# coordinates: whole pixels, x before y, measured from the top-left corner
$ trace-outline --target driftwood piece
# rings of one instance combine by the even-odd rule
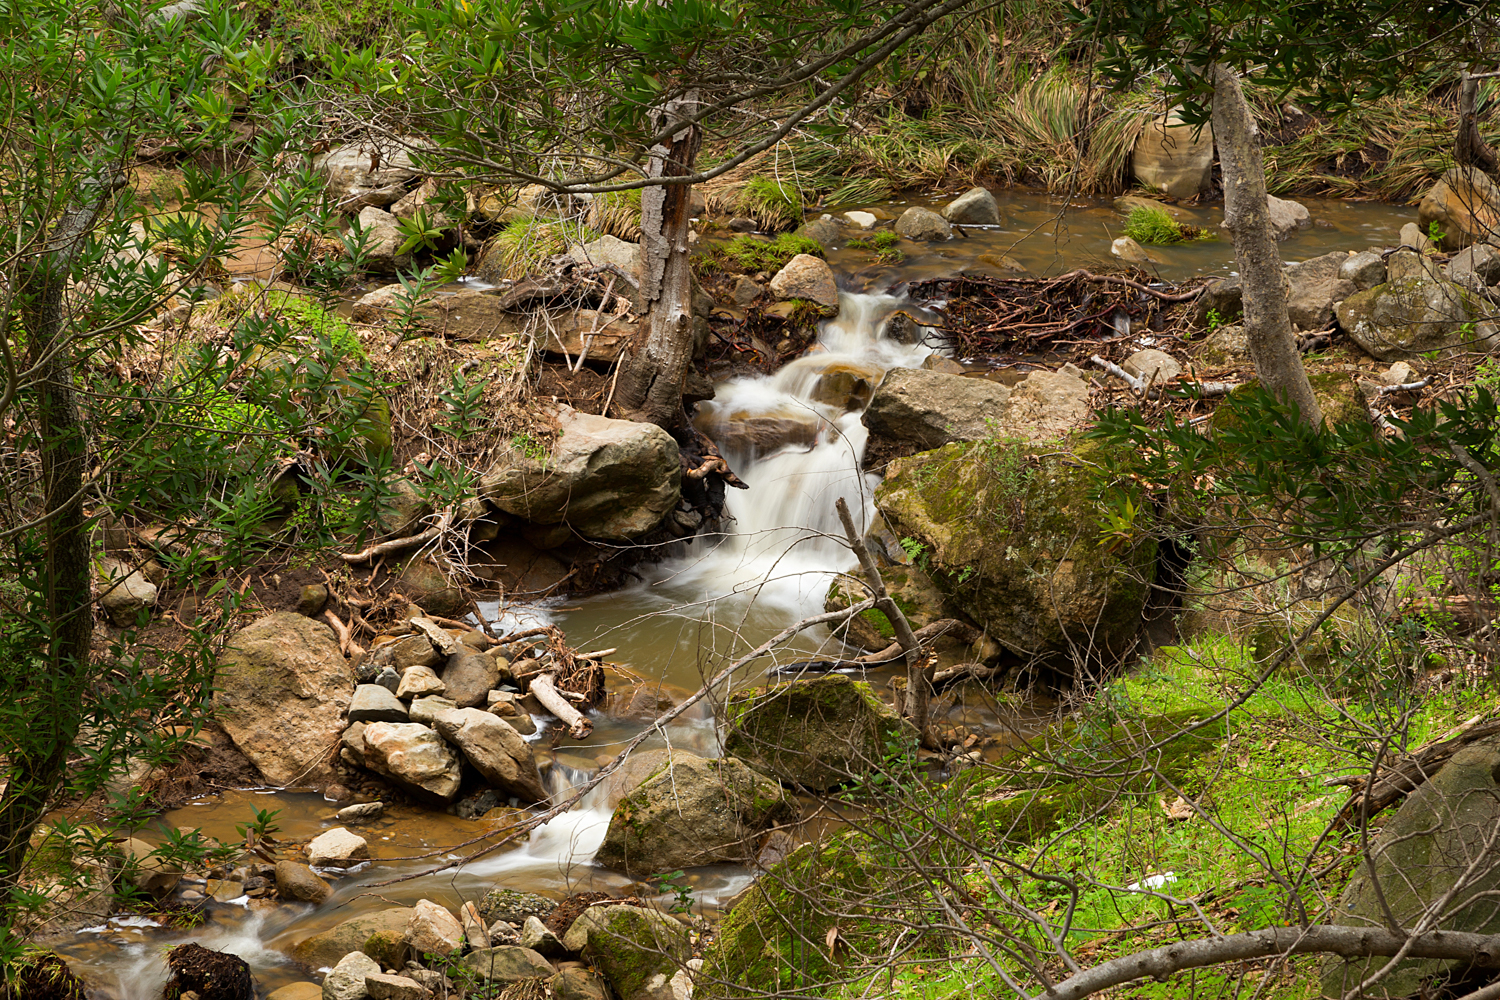
[[[593,723],[575,708],[557,687],[554,677],[551,673],[541,673],[531,679],[529,691],[550,712],[567,726],[570,736],[575,739],[584,739],[592,733]]]
[[[438,538],[441,532],[441,527],[433,527],[416,535],[395,539],[370,546],[360,552],[341,554],[341,558],[347,563],[352,565],[369,562],[377,558],[405,551],[422,545]]]
[[[966,662],[941,670],[936,671],[933,676],[934,687],[940,687],[963,679],[990,680],[1004,672],[1002,667],[988,667],[978,662]]]
[[[1331,779],[1324,784],[1350,786],[1353,794],[1337,815],[1336,822],[1347,824],[1366,820],[1413,792],[1437,772],[1456,752],[1469,744],[1500,736],[1500,718],[1482,722],[1474,718],[1457,734],[1422,747],[1400,760],[1382,767],[1371,783],[1368,774],[1352,775]]]
[[[978,629],[954,619],[943,619],[928,624],[915,632],[914,637],[919,644],[926,645],[946,635],[952,634],[954,638],[966,644],[971,644],[979,640],[983,634]],[[852,663],[867,666],[888,662],[902,655],[902,647],[898,641],[880,651],[856,658]]]

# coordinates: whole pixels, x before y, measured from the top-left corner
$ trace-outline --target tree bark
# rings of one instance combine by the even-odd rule
[[[1222,169],[1225,198],[1225,225],[1233,239],[1243,285],[1244,322],[1250,355],[1262,385],[1276,396],[1299,407],[1303,421],[1314,426],[1322,423],[1322,414],[1297,351],[1288,314],[1281,261],[1270,223],[1264,165],[1256,126],[1235,70],[1220,62],[1213,67],[1214,87],[1212,121]]]
[[[1500,171],[1495,150],[1488,143],[1478,129],[1476,105],[1478,81],[1467,70],[1462,74],[1459,97],[1459,120],[1455,150],[1455,162],[1459,167],[1472,166],[1491,174]]]
[[[683,388],[694,350],[689,235],[691,185],[686,184],[660,184],[642,190],[642,215],[640,300],[646,312],[645,333],[621,371],[616,401],[618,414],[669,428],[679,421]],[[701,141],[701,128],[690,124],[653,149],[647,174],[654,178],[691,176]],[[698,103],[696,90],[662,107],[657,124],[663,128],[686,117]]]
[[[66,211],[33,261],[21,263],[19,290],[22,322],[34,384],[43,488],[45,552],[41,554],[38,584],[45,608],[46,667],[24,667],[32,673],[29,701],[36,709],[21,747],[10,757],[6,786],[0,798],[0,895],[14,888],[21,877],[31,835],[63,777],[80,726],[92,644],[93,616],[87,528],[82,502],[86,449],[86,439],[75,396],[64,294],[74,260],[109,191],[100,194],[98,205]]]

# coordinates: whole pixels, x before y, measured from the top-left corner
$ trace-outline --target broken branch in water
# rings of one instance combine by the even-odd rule
[[[503,834],[501,839],[468,855],[431,868],[370,884],[371,889],[413,880],[462,866],[501,849],[528,835],[532,830],[569,810],[586,795],[619,769],[633,752],[649,738],[678,717],[745,666],[800,632],[817,625],[837,623],[874,606],[874,600],[865,600],[843,610],[807,617],[789,626],[730,664],[705,683],[692,695],[654,720],[648,725],[588,781],[576,788],[568,798],[517,825],[481,835],[463,843],[442,848],[421,855],[382,859],[388,861],[422,860],[477,844]]]
[[[569,735],[575,739],[584,739],[592,733],[593,725],[591,721],[574,707],[557,688],[554,675],[544,672],[536,675],[530,680],[529,691],[546,709],[568,727]]]

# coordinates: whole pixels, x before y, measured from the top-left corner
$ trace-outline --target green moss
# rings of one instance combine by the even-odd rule
[[[366,352],[348,323],[310,298],[274,290],[266,294],[265,306],[267,310],[284,318],[291,326],[293,336],[311,338],[314,343],[327,339],[335,359],[363,363],[368,360]]]
[[[407,947],[403,933],[392,930],[378,930],[367,938],[360,949],[363,953],[378,962],[382,968],[402,968],[406,958]]]
[[[802,222],[803,202],[800,190],[791,179],[781,180],[760,176],[753,176],[747,182],[737,198],[736,205],[737,212],[755,220],[762,229],[773,232],[793,228]]]
[[[899,247],[902,238],[892,230],[883,230],[868,237],[860,237],[849,240],[845,247],[849,249],[861,250],[873,253],[878,261],[885,264],[896,264],[905,260],[905,254]]]
[[[581,949],[581,955],[600,970],[618,997],[634,997],[658,974],[672,975],[692,956],[686,928],[662,914],[641,908],[621,905],[586,911],[569,931],[570,946],[576,942],[575,932],[581,923],[589,922],[587,941]]]
[[[711,248],[704,257],[713,266],[728,267],[746,272],[764,271],[773,272],[780,270],[795,256],[806,254],[822,258],[827,254],[821,244],[811,238],[791,233],[782,233],[772,241],[749,235],[741,235],[728,243]]]

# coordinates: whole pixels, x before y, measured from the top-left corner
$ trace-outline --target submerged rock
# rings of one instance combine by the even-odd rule
[[[640,878],[684,868],[720,863],[747,864],[756,859],[759,838],[774,826],[794,820],[798,810],[779,785],[735,758],[706,759],[683,751],[656,751],[658,766],[617,805],[595,862]]]
[[[331,886],[308,866],[290,861],[279,861],[275,867],[275,879],[279,897],[285,900],[315,903],[322,903],[331,893]]]
[[[681,460],[676,442],[664,431],[652,424],[600,417],[560,407],[558,435],[549,452],[533,452],[514,447],[481,480],[480,493],[498,509],[542,525],[564,523],[586,537],[624,541],[644,534],[655,528],[680,500]]]
[[[327,753],[343,729],[342,710],[355,681],[330,627],[293,612],[276,612],[237,632],[220,658],[215,675],[214,716],[240,750],[252,761],[270,784],[280,786],[297,784],[321,787],[332,780]]]
[[[726,722],[725,750],[760,770],[792,785],[815,791],[827,790],[867,774],[871,765],[885,758],[890,741],[915,742],[915,730],[872,692],[869,684],[838,673],[780,684],[763,691],[751,690],[731,694],[725,708]]]

